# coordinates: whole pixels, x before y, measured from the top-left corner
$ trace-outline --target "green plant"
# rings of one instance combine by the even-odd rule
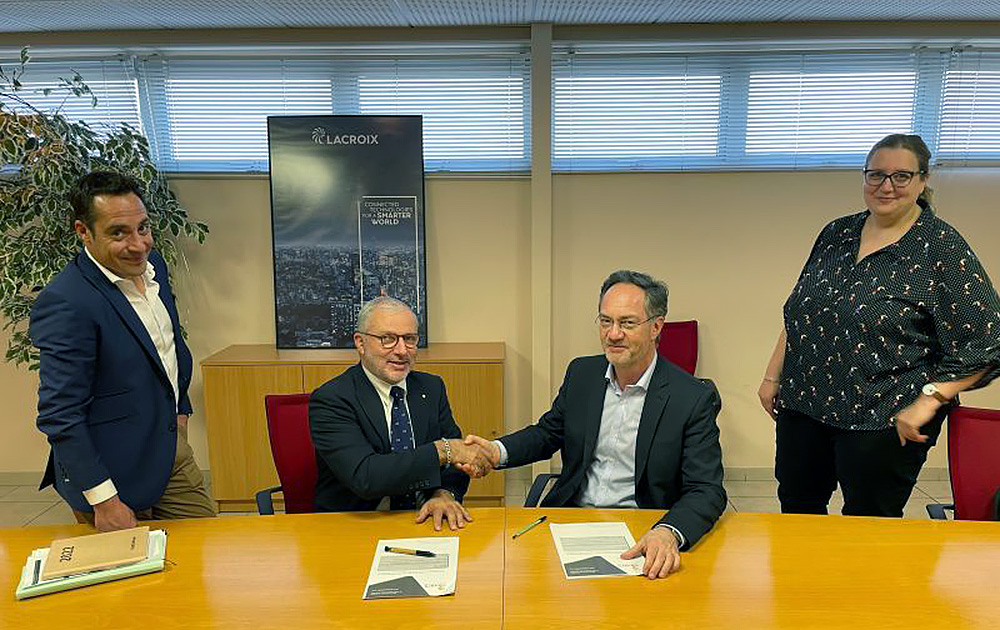
[[[60,78],[56,86],[34,91],[22,81],[30,59],[28,48],[23,48],[18,63],[0,69],[0,279],[0,310],[5,320],[3,328],[11,332],[5,360],[37,370],[38,354],[27,335],[28,314],[39,292],[80,250],[80,243],[73,229],[67,195],[79,177],[96,169],[114,170],[134,177],[143,183],[146,206],[153,228],[155,246],[171,266],[178,260],[178,239],[189,236],[203,243],[209,231],[204,223],[190,221],[151,158],[148,140],[132,126],[122,124],[93,129],[83,121],[68,121],[59,111],[69,98],[89,98],[95,108],[98,100],[79,73],[73,71],[70,78]],[[50,112],[41,111],[30,103],[31,94],[40,92],[47,96],[54,92],[66,94],[60,105]]]

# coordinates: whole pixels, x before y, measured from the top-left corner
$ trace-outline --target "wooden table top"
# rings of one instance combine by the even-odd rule
[[[504,624],[505,629],[538,628],[543,618],[545,630],[599,628],[849,628],[859,630],[894,628],[967,628],[1000,627],[1000,523],[886,519],[857,517],[727,513],[692,552],[682,554],[682,570],[665,580],[649,580],[643,577],[565,580],[550,533],[543,525],[511,542],[510,534],[545,513],[549,522],[626,521],[637,540],[663,513],[658,510],[508,509],[505,557]]]
[[[224,517],[148,523],[168,531],[166,571],[16,602],[13,594],[23,565],[31,549],[47,546],[54,538],[93,532],[85,526],[0,529],[0,629],[46,630],[60,628],[101,628],[159,630],[186,628],[237,628],[299,630],[314,628],[405,628],[460,627],[474,618],[487,628],[501,628],[504,508],[475,509],[475,522],[460,532],[460,560],[456,596],[368,601],[361,599],[378,539],[454,535],[446,528],[439,534],[426,525],[415,525],[413,513],[367,513]]]
[[[164,572],[17,602],[12,596],[27,554],[59,537],[88,533],[86,526],[0,528],[0,628],[42,629],[63,627],[166,628],[400,628],[473,627],[482,628],[644,628],[677,627],[720,628],[943,628],[1000,627],[1000,524],[914,520],[728,513],[693,552],[682,554],[682,571],[665,580],[651,581],[641,577],[565,580],[546,523],[513,541],[511,534],[544,513],[552,523],[625,520],[637,539],[662,513],[655,510],[474,508],[475,522],[461,532],[457,593],[453,597],[371,601],[361,599],[377,538],[436,536],[432,528],[412,523],[412,514],[361,513],[238,517],[150,523],[168,530],[168,567]]]

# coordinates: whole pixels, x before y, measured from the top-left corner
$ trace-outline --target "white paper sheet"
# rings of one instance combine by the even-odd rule
[[[455,593],[459,550],[459,537],[429,537],[427,538],[379,539],[362,599],[406,598],[449,595]],[[436,557],[431,558],[386,552],[385,547],[392,547],[421,550],[435,553]]]
[[[621,560],[620,555],[636,543],[625,522],[600,522],[598,523],[550,524],[550,529],[566,579],[633,576],[640,575],[644,560],[643,556],[630,560]]]

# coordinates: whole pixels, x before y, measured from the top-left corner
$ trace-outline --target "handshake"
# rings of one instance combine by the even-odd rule
[[[450,446],[450,459],[453,466],[473,478],[483,477],[498,466],[500,462],[500,450],[498,446],[489,440],[471,434],[462,439],[443,439],[435,442],[438,451],[439,461],[443,467],[449,459],[448,450]]]

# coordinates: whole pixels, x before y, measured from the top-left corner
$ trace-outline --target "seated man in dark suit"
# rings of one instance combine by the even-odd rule
[[[445,519],[453,530],[473,520],[461,502],[470,478],[454,466],[463,465],[474,474],[483,474],[490,465],[481,447],[462,443],[461,431],[452,416],[443,381],[437,376],[412,370],[418,339],[417,318],[405,304],[390,297],[378,297],[362,306],[354,339],[361,361],[313,392],[309,406],[310,427],[317,458],[316,508],[322,511],[373,510],[380,507],[398,510],[419,508],[417,523],[432,517],[437,530]]]
[[[577,358],[571,362],[552,408],[534,424],[493,442],[469,435],[465,442],[487,448],[494,466],[519,466],[550,458],[557,450],[562,452],[563,469],[555,485],[542,502],[542,506],[630,507],[670,509],[622,558],[646,557],[643,572],[648,578],[665,577],[680,568],[679,551],[689,549],[714,525],[726,506],[717,416],[721,407],[720,396],[712,383],[695,378],[657,355],[657,342],[667,310],[667,286],[645,274],[625,270],[612,273],[602,285],[597,321],[604,355]]]

